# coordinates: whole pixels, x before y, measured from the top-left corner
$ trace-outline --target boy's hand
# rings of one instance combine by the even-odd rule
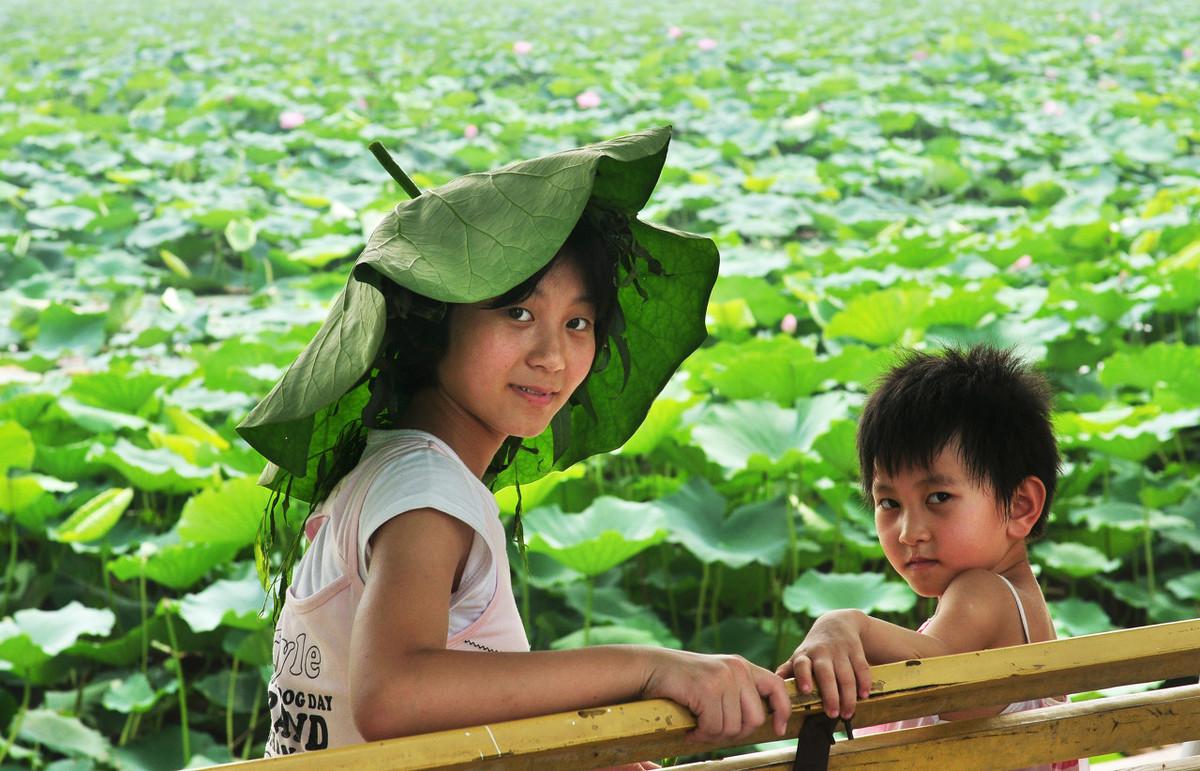
[[[650,670],[642,690],[642,696],[668,698],[684,706],[696,716],[697,726],[689,735],[697,741],[708,742],[745,738],[767,719],[763,699],[767,699],[771,709],[773,726],[777,736],[784,736],[791,709],[791,703],[781,678],[739,656],[698,654],[682,651],[655,649],[652,654]]]
[[[790,659],[779,666],[775,672],[782,677],[795,677],[797,690],[802,694],[811,694],[815,686],[820,695],[825,712],[831,717],[849,718],[853,715],[858,701],[867,697],[870,690],[870,667],[863,647],[860,621],[866,616],[857,610],[840,610],[824,614],[816,621]]]

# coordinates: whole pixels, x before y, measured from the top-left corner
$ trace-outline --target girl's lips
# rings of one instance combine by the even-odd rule
[[[527,402],[540,407],[549,405],[555,398],[556,392],[543,390],[517,384],[513,384],[509,386],[515,393],[524,398]]]

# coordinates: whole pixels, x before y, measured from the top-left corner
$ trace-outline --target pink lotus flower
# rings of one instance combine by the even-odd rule
[[[1026,254],[1021,256],[1010,265],[1009,270],[1011,272],[1018,272],[1026,270],[1032,266],[1033,262],[1031,255]]]
[[[790,335],[794,334],[797,330],[798,324],[796,316],[791,313],[787,313],[780,323],[780,330],[784,333]]]
[[[582,92],[576,96],[575,101],[579,109],[592,109],[598,107],[601,103],[601,97],[596,93],[590,90]]]
[[[1049,99],[1042,103],[1042,113],[1049,116],[1060,116],[1064,114],[1065,110],[1062,104],[1052,99]]]
[[[917,61],[923,61],[929,58],[929,52],[923,49],[918,49],[911,54],[912,60]]]
[[[360,96],[355,99],[354,104],[355,108],[360,111],[367,111],[369,108],[368,104],[365,98]]]
[[[464,137],[469,140],[477,137],[479,133],[478,127],[474,124],[467,124],[464,128],[463,133]]]
[[[1195,57],[1195,51],[1190,47],[1185,47],[1181,52],[1183,60],[1189,60]]]
[[[673,25],[668,28],[666,33],[668,38],[674,40],[681,38],[683,35],[683,30],[678,26]]]
[[[1089,33],[1084,39],[1084,43],[1088,46],[1093,46],[1097,45],[1101,42],[1101,38],[1097,35],[1093,33]]]
[[[513,52],[523,56],[531,53],[533,46],[529,41],[521,40],[513,43],[512,48]]]
[[[710,51],[718,47],[718,42],[714,39],[706,37],[697,40],[696,45],[701,51]]]
[[[1107,77],[1102,77],[1098,82],[1098,87],[1103,90],[1115,90],[1120,85],[1114,79]]]
[[[305,116],[298,111],[292,110],[286,110],[281,113],[278,122],[280,130],[288,131],[296,128],[304,124],[306,120]]]
[[[1089,15],[1090,20],[1094,23],[1099,23],[1102,19],[1101,13],[1097,10],[1092,10]]]
[[[1058,76],[1058,72],[1056,68],[1052,67],[1047,67],[1044,71],[1044,77],[1048,80],[1052,81],[1057,80]]]

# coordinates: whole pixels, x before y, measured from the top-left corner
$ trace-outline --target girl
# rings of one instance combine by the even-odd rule
[[[672,698],[697,714],[696,739],[744,737],[766,719],[763,696],[769,700],[776,732],[782,735],[790,709],[781,678],[742,659],[636,646],[610,646],[568,651],[530,652],[512,593],[503,530],[486,481],[527,480],[625,442],[677,365],[703,338],[703,310],[717,270],[712,241],[644,225],[631,217],[644,205],[662,167],[670,130],[662,128],[460,179],[397,206],[372,235],[345,290],[314,340],[238,430],[274,463],[263,480],[315,504],[305,529],[312,541],[283,600],[275,638],[275,667],[268,698],[273,720],[268,756],[652,697]],[[322,458],[311,480],[307,458]]]
[[[889,563],[920,596],[937,598],[936,613],[914,632],[854,610],[836,610],[819,617],[791,658],[776,670],[782,677],[795,676],[798,691],[809,694],[816,686],[828,716],[848,718],[871,689],[870,665],[1055,639],[1054,627],[1026,551],[1026,539],[1042,533],[1056,486],[1058,454],[1050,419],[1050,389],[1043,378],[1023,365],[1011,352],[979,345],[967,351],[948,350],[939,355],[912,353],[886,375],[866,404],[859,425],[858,446],[864,493],[874,509],[877,533]],[[868,733],[1031,709],[1060,701],[1042,699],[903,721],[860,732]],[[1054,763],[1053,769],[1078,769],[1077,760]]]

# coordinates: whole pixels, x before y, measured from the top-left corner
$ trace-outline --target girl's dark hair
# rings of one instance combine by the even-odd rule
[[[928,468],[943,449],[956,443],[964,467],[974,480],[990,486],[998,503],[1007,508],[1022,480],[1032,474],[1046,486],[1046,500],[1029,537],[1041,536],[1054,495],[1059,467],[1059,455],[1051,422],[1052,392],[1044,377],[1021,361],[1012,351],[979,344],[966,350],[950,349],[934,354],[911,351],[881,379],[866,404],[859,423],[857,440],[863,491],[869,502],[877,468],[890,476],[907,470]]]

